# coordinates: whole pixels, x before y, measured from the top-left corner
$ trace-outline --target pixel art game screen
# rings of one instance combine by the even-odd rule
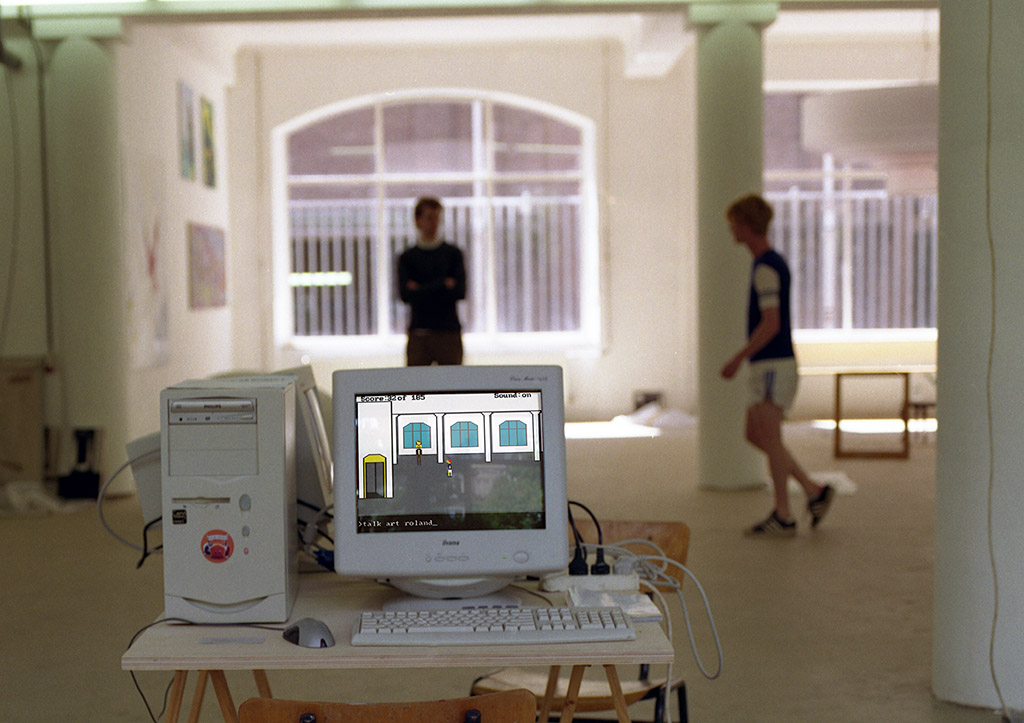
[[[423,393],[368,395],[356,397],[357,486],[357,529],[363,533],[442,530],[535,529],[544,528],[543,448],[540,391],[506,391]]]

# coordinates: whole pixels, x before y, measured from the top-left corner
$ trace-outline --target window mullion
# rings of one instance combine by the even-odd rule
[[[495,166],[494,153],[494,126],[493,103],[483,102],[483,121],[480,140],[483,152],[480,157],[486,162],[482,171],[486,180],[486,198],[480,200],[481,205],[486,209],[483,241],[485,250],[486,267],[485,302],[485,330],[488,335],[496,335],[498,331],[498,316],[497,259],[494,216],[494,170]]]
[[[472,160],[471,170],[473,194],[470,210],[471,223],[469,257],[470,273],[468,293],[475,313],[473,319],[473,331],[491,332],[489,324],[489,312],[491,305],[488,292],[490,286],[488,273],[490,261],[489,240],[492,234],[489,212],[486,133],[486,109],[484,101],[478,99],[472,102],[471,152]]]
[[[387,198],[385,156],[385,147],[383,110],[383,103],[376,103],[374,110],[374,123],[375,181],[374,186],[376,197],[376,237],[374,243],[375,252],[376,330],[377,335],[391,334],[390,321],[391,296],[398,291],[392,289],[391,261],[389,252],[391,233],[386,202]]]

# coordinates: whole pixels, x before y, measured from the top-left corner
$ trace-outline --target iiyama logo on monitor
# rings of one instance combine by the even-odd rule
[[[443,540],[442,543],[443,546],[458,546],[461,542],[457,540]]]

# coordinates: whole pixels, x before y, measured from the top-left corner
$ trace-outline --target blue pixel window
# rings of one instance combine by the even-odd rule
[[[416,443],[419,442],[422,448],[429,448],[431,445],[431,432],[430,427],[426,424],[418,422],[414,422],[406,425],[403,429],[403,448],[410,449],[416,448]]]
[[[513,420],[504,422],[499,425],[499,445],[503,447],[512,446],[525,446],[527,443],[527,429],[526,424],[520,421]]]
[[[469,422],[459,422],[452,426],[452,447],[478,447],[478,428],[476,424]]]

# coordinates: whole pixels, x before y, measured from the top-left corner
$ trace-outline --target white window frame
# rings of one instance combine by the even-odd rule
[[[599,351],[601,344],[601,306],[596,144],[596,124],[590,118],[552,104],[515,94],[471,89],[428,88],[384,92],[347,99],[301,114],[273,128],[271,134],[273,331],[275,346],[280,350],[296,351],[318,357],[352,357],[400,353],[404,348],[406,336],[386,331],[364,336],[296,336],[292,327],[292,297],[287,291],[291,269],[288,200],[288,138],[294,131],[330,116],[383,102],[485,101],[518,107],[549,116],[578,128],[581,134],[580,194],[581,198],[580,277],[580,329],[566,332],[497,332],[491,319],[487,331],[463,334],[466,352],[507,353],[566,352],[591,353]],[[381,253],[376,273],[378,288],[393,289],[393,259]],[[373,173],[360,177],[363,181],[381,184],[395,177],[390,174]],[[497,291],[493,282],[488,287],[488,316],[493,318]],[[487,182],[478,164],[469,176],[476,181]],[[452,174],[438,174],[437,180],[447,180]]]
[[[794,340],[798,343],[825,343],[859,341],[870,344],[882,340],[929,341],[937,337],[935,326],[856,326],[854,319],[854,261],[860,258],[854,244],[854,222],[866,220],[856,214],[855,198],[871,199],[887,202],[897,197],[885,189],[857,191],[851,186],[854,179],[885,181],[885,173],[835,167],[831,154],[825,153],[821,171],[771,171],[765,174],[765,181],[812,181],[821,183],[821,191],[799,191],[794,187],[787,191],[772,191],[765,194],[776,210],[772,233],[782,233],[780,227],[783,212],[805,218],[799,211],[799,202],[818,199],[821,205],[820,219],[821,233],[810,240],[799,231],[792,237],[773,236],[773,245],[786,256],[793,274],[793,303],[811,303],[832,313],[832,325],[802,327],[794,316]],[[809,243],[824,261],[817,280],[821,288],[818,296],[803,295],[800,288],[806,277],[800,276],[798,267],[802,259],[801,246],[806,249]],[[916,231],[929,236],[937,249],[937,212],[903,228],[903,236],[892,230],[891,243],[909,243],[908,237]],[[909,270],[920,281],[938,282],[935,254],[927,265],[924,255],[914,259]],[[937,308],[934,298],[925,299],[926,293],[903,290],[904,295],[914,293],[913,297],[902,300],[907,304],[916,303],[920,313]],[[871,283],[888,285],[897,271],[886,266],[871,266]],[[902,194],[907,202],[914,199],[935,205],[934,193]],[[892,301],[884,293],[880,303]],[[890,221],[890,229],[894,228],[895,221]]]

